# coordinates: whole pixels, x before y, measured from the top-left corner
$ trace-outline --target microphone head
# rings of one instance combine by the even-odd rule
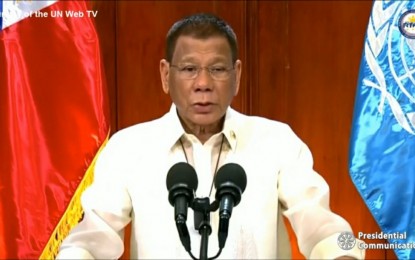
[[[240,165],[233,163],[229,163],[222,166],[218,171],[215,178],[215,187],[217,191],[215,196],[216,200],[220,201],[226,195],[231,196],[233,199],[234,206],[238,205],[241,200],[241,196],[245,189],[247,184],[247,180],[245,171]]]
[[[233,163],[230,163],[223,165],[218,171],[215,178],[215,187],[217,190],[224,186],[229,186],[226,184],[230,184],[230,186],[236,186],[240,191],[240,193],[243,193],[246,187],[247,183],[247,179],[246,174],[244,170],[240,165]]]
[[[192,190],[196,190],[198,186],[198,181],[196,172],[193,167],[189,164],[184,162],[179,162],[172,166],[168,172],[166,180],[166,185],[168,190],[170,191],[174,186],[178,186],[185,187]]]

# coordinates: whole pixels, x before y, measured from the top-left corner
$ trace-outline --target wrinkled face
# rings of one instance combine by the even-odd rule
[[[225,37],[217,36],[206,39],[197,39],[190,36],[180,36],[177,41],[171,64],[165,60],[161,60],[160,68],[162,83],[164,92],[170,94],[172,100],[176,105],[179,115],[184,122],[189,125],[207,126],[216,124],[221,120],[225,113],[233,98],[237,93],[239,88],[241,69],[241,63],[238,59],[233,65],[230,46]]]

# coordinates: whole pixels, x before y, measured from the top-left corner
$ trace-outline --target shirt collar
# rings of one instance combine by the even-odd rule
[[[170,149],[175,145],[185,132],[179,118],[177,112],[176,107],[173,103],[169,111],[166,115],[169,121],[168,127],[171,129],[166,129],[167,135],[167,142]],[[226,112],[224,126],[221,132],[224,134],[229,144],[232,151],[235,151],[237,146],[238,128],[237,121],[235,117],[237,116],[237,112],[229,107]]]
[[[231,108],[229,107],[226,112],[224,126],[222,130],[222,132],[225,136],[229,144],[232,151],[234,152],[236,151],[238,134],[238,123],[235,117],[236,117],[237,112]]]

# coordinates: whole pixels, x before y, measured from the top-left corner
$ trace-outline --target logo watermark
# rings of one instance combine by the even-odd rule
[[[405,12],[404,12],[399,19],[399,24],[398,22],[399,29],[403,36],[404,36],[410,39],[415,39],[415,10],[409,10]]]
[[[357,239],[352,232],[342,232],[337,239],[337,243],[340,248],[344,250],[350,250],[356,246],[360,249],[415,249],[415,242],[400,243],[396,241],[389,243],[371,243],[366,241],[362,243],[362,240],[373,240],[377,239],[394,240],[398,239],[402,240],[406,240],[406,232],[400,233],[401,232],[389,233],[378,232],[374,233],[368,233],[358,232]]]
[[[337,242],[338,246],[342,249],[345,250],[349,250],[353,248],[356,244],[356,239],[352,232],[342,232],[338,237]]]

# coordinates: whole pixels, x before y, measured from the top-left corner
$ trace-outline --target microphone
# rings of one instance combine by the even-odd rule
[[[192,166],[187,163],[181,162],[172,166],[168,172],[166,180],[166,185],[169,192],[168,199],[170,203],[175,209],[175,220],[180,239],[187,252],[190,252],[191,248],[190,236],[186,225],[187,215],[187,211],[189,206],[192,202],[194,198],[194,193],[198,185],[198,181],[196,172]]]
[[[240,165],[233,163],[229,163],[222,166],[218,171],[215,180],[215,187],[217,191],[215,197],[215,199],[220,201],[219,212],[220,219],[219,222],[218,233],[219,247],[220,249],[224,248],[228,233],[229,222],[232,212],[233,207],[238,205],[241,199],[241,196],[245,189],[246,188],[247,180],[246,174],[244,170]]]

